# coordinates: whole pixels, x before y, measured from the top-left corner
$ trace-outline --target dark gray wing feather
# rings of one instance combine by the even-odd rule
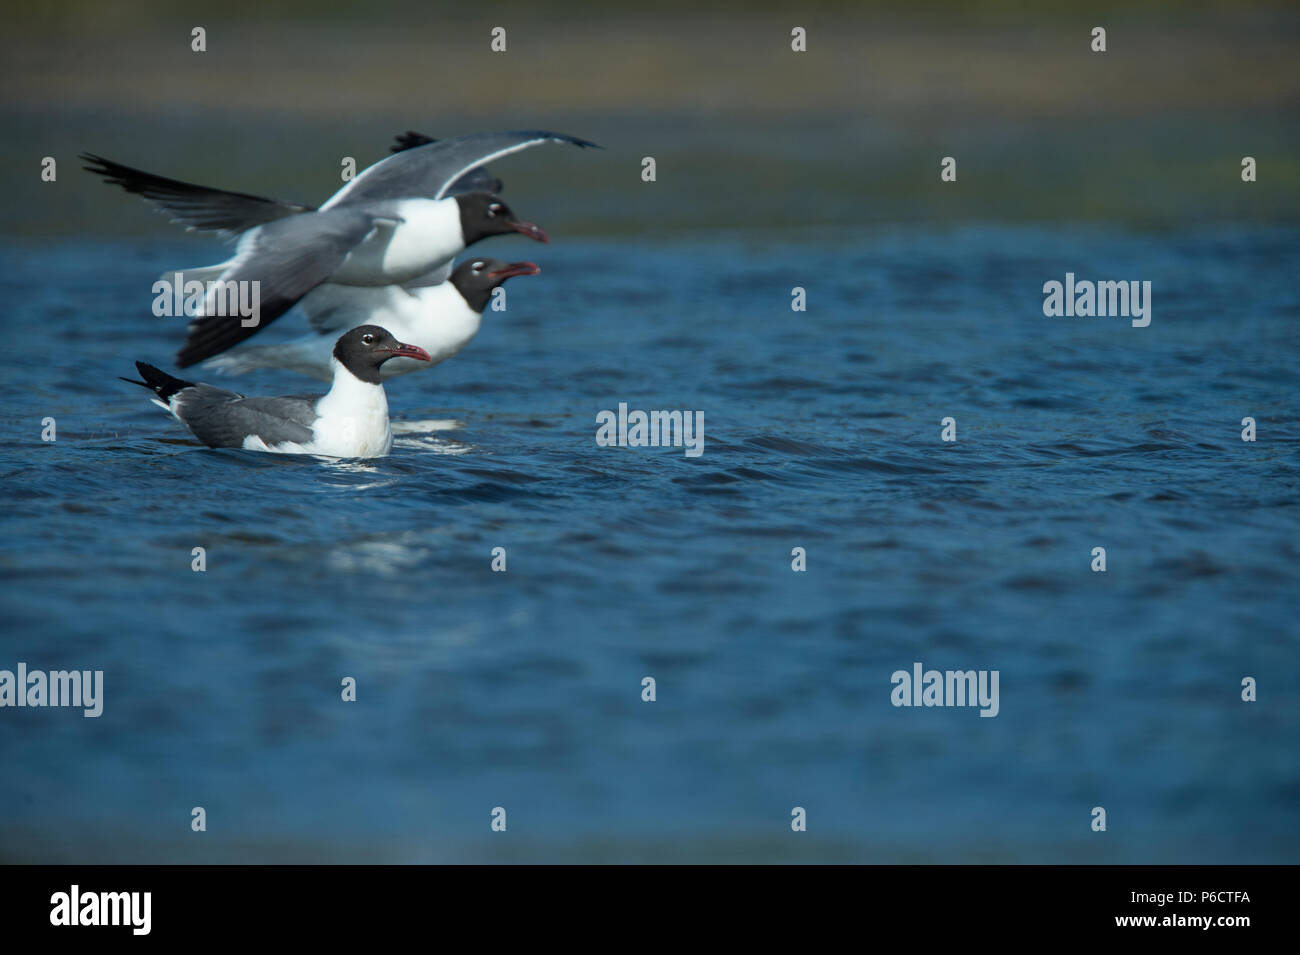
[[[498,158],[546,142],[566,143],[581,147],[597,147],[594,143],[555,132],[531,130],[472,134],[404,149],[367,168],[323,205],[322,209],[369,201],[408,198],[441,198],[448,194],[452,186],[465,175]]]
[[[490,174],[485,167],[478,167],[458,178],[445,190],[444,195],[451,196],[477,192],[484,192],[499,195],[503,190],[503,184],[502,180]]]
[[[446,195],[456,195],[475,192],[501,193],[504,185],[500,179],[493,176],[483,166],[470,171],[456,180],[446,191]],[[394,145],[390,147],[390,153],[396,153],[437,142],[435,138],[413,131],[408,131],[395,137]]]
[[[344,209],[292,217],[269,223],[246,235],[240,242],[236,257],[216,282],[259,281],[259,324],[247,328],[239,315],[207,315],[190,322],[186,344],[178,354],[177,365],[183,368],[218,354],[255,334],[292,308],[308,292],[326,280],[338,267],[351,249],[364,240],[383,218],[352,210]],[[217,291],[214,287],[205,301],[204,312],[215,312]]]
[[[317,416],[315,407],[321,396],[261,397],[243,397],[233,392],[200,383],[179,395],[175,404],[177,415],[201,441],[213,448],[242,448],[246,437],[254,434],[271,447],[288,441],[303,444],[311,441],[314,435],[312,428]]]
[[[313,211],[313,207],[236,192],[221,190],[160,176],[127,166],[90,153],[83,153],[78,157],[89,163],[84,169],[129,192],[140,196],[175,222],[190,230],[217,232],[227,238],[233,238],[250,229],[285,217]]]

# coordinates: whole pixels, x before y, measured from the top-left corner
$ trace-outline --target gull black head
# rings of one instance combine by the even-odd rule
[[[362,381],[373,384],[382,383],[379,369],[389,358],[404,357],[422,361],[431,361],[431,356],[419,347],[399,342],[384,328],[374,325],[364,325],[352,329],[339,338],[333,350],[333,356],[356,377]]]
[[[474,192],[455,196],[459,206],[464,243],[467,247],[484,238],[515,232],[544,243],[550,242],[547,234],[537,225],[519,219],[499,197],[490,193]]]
[[[454,269],[449,279],[473,310],[479,312],[484,311],[493,291],[511,277],[540,274],[540,269],[536,264],[529,262],[508,263],[494,258],[477,257],[466,260]]]

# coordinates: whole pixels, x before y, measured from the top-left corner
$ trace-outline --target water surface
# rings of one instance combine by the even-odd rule
[[[541,250],[505,241],[493,253],[537,258],[545,273],[509,284],[509,305],[457,359],[388,385],[394,417],[409,424],[386,460],[335,463],[202,448],[120,376],[139,358],[169,367],[181,328],[147,313],[147,282],[164,268],[199,260],[194,239],[35,241],[2,249],[4,542],[0,667],[103,669],[107,701],[99,720],[64,710],[9,710],[0,722],[0,855],[17,861],[420,861],[1295,862],[1300,847],[1297,659],[1298,235],[1293,229],[1188,229],[1174,234],[1077,227],[978,225],[710,232],[657,241],[569,239]],[[1041,284],[1065,275],[1153,281],[1153,322],[1043,317]],[[890,674],[912,666],[1000,671],[1000,714],[890,706]],[[597,448],[594,415],[618,406],[704,411],[706,450]],[[274,373],[240,380],[253,393],[301,392],[315,383]],[[1240,702],[1242,677],[1258,678],[1260,703]],[[207,808],[208,832],[189,832],[190,807]],[[494,806],[508,809],[508,834],[488,831]],[[790,832],[791,807],[808,809],[809,832]],[[1109,832],[1089,832],[1089,811],[1107,808]],[[791,312],[791,287],[807,288],[808,312]],[[357,678],[358,702],[339,701],[343,677]],[[1093,547],[1106,547],[1107,573],[1089,571]],[[952,416],[959,440],[940,442],[940,419]],[[657,679],[657,702],[641,702],[642,677]],[[791,548],[806,548],[807,572],[791,572]],[[1258,442],[1240,440],[1244,416],[1258,421]],[[57,419],[57,442],[39,440],[44,417]],[[508,571],[490,571],[494,547],[507,549]],[[207,572],[190,571],[194,546],[206,548]]]

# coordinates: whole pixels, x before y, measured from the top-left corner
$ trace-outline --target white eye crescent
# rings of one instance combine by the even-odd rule
[[[369,345],[374,343],[374,336],[368,333],[363,335],[362,340],[363,344]]]

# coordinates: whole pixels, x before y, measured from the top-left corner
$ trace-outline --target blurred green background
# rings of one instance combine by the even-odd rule
[[[235,2],[205,4],[80,2],[6,6],[3,16],[3,161],[14,183],[0,214],[8,235],[166,233],[167,224],[76,170],[75,152],[87,149],[178,178],[317,203],[338,188],[341,157],[354,156],[360,168],[383,155],[391,135],[411,127],[436,136],[510,127],[549,127],[594,139],[609,148],[595,159],[542,149],[501,169],[510,198],[553,229],[587,234],[930,221],[1107,221],[1157,229],[1215,220],[1295,222],[1300,205],[1297,126],[1300,7],[1293,3],[685,3],[672,0],[625,11],[595,3],[391,4]],[[1255,156],[1264,190],[1240,183],[1240,160]],[[39,162],[46,155],[59,159],[59,186],[39,182]],[[658,160],[658,188],[647,189],[638,176],[643,155]],[[951,154],[959,161],[956,187],[939,183],[939,160]],[[790,52],[790,29],[808,30],[808,52]],[[1108,52],[1090,52],[1090,30],[1106,27]],[[507,52],[489,49],[492,27],[507,28]],[[190,51],[193,26],[207,29],[207,52]]]

